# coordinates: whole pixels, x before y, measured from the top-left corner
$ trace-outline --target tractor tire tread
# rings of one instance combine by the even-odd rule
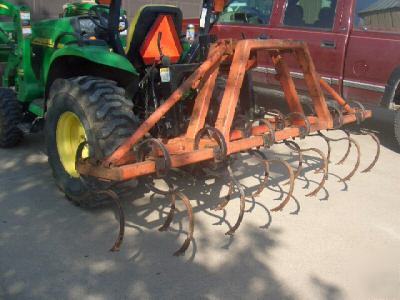
[[[80,111],[84,112],[85,117],[89,125],[92,138],[88,140],[96,141],[92,147],[89,143],[89,148],[93,147],[90,155],[95,159],[101,160],[111,154],[136,130],[139,125],[138,119],[134,116],[133,109],[133,102],[125,97],[125,90],[117,86],[116,82],[110,80],[88,76],[82,76],[70,79],[59,79],[54,82],[50,92],[49,105],[49,109],[51,109],[52,101],[56,95],[65,93],[69,97],[74,99],[74,105],[78,106]],[[75,204],[82,207],[91,208],[102,206],[110,203],[110,199],[104,195],[100,195],[81,184],[79,193],[68,193],[68,188],[65,187],[65,181],[61,183],[56,178],[60,176],[58,171],[58,176],[53,169],[54,176],[61,190],[66,194],[67,198]],[[99,183],[99,190],[101,190],[101,183]]]
[[[394,130],[395,136],[399,147],[400,149],[400,109],[399,109],[395,112],[394,123]]]
[[[23,134],[21,130],[17,127],[22,120],[22,110],[15,93],[12,89],[8,88],[0,88],[0,120],[1,124],[0,135],[0,148],[10,148],[15,146],[19,144],[23,138]]]

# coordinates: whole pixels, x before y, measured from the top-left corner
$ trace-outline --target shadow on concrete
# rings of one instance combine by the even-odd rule
[[[343,293],[340,288],[333,284],[327,282],[315,276],[311,276],[310,281],[317,291],[319,300],[320,299],[329,300],[335,300],[344,299],[344,297]]]
[[[132,194],[122,196],[128,230],[120,253],[107,252],[116,237],[118,226],[117,218],[111,207],[87,211],[71,205],[55,187],[44,151],[43,136],[29,136],[20,147],[14,150],[0,150],[0,297],[24,299],[63,298],[97,298],[101,299],[122,298],[210,298],[293,299],[297,298],[291,287],[283,284],[273,271],[270,263],[275,249],[285,247],[280,238],[283,232],[279,227],[270,227],[272,217],[268,207],[276,206],[286,195],[288,187],[282,184],[288,180],[285,171],[279,167],[273,167],[267,193],[273,192],[274,196],[254,198],[248,196],[258,189],[256,183],[262,178],[263,170],[245,155],[234,166],[238,179],[246,187],[247,195],[245,220],[237,233],[241,238],[223,236],[235,220],[238,212],[237,196],[224,211],[218,213],[213,210],[226,193],[226,178],[194,182],[189,178],[178,178],[179,186],[189,197],[194,208],[196,224],[194,242],[184,257],[178,258],[171,256],[186,237],[187,220],[184,208],[181,204],[170,232],[161,233],[156,230],[164,223],[169,208],[169,202],[162,196],[152,196],[141,183]],[[396,146],[389,138],[386,112],[377,112],[377,118],[364,124],[365,128],[380,134],[383,146],[394,150]],[[304,168],[297,183],[301,190],[317,185],[316,178],[308,175],[321,164],[321,159],[306,155]],[[341,299],[343,295],[339,287],[314,276],[309,280],[322,299]],[[297,164],[296,157],[288,152],[267,150],[268,158],[276,157],[289,162],[295,168]],[[287,213],[295,215],[302,210],[295,193]],[[250,214],[257,209],[266,213],[260,224],[252,224]],[[329,199],[329,192],[325,190],[319,195],[323,201]],[[220,236],[217,243],[214,235]],[[330,176],[338,176],[331,172]]]
[[[237,214],[236,199],[225,213],[215,214],[211,210],[220,200],[220,189],[224,183],[218,181],[212,184],[204,191],[205,186],[193,184],[189,179],[185,182],[195,210],[196,224],[195,241],[184,257],[176,258],[171,255],[180,245],[185,237],[186,219],[184,210],[180,208],[171,230],[166,233],[158,233],[157,228],[163,223],[169,203],[162,197],[152,197],[148,194],[144,197],[141,185],[136,189],[137,194],[125,198],[123,204],[127,219],[127,232],[121,253],[107,252],[115,237],[118,225],[115,216],[110,208],[87,211],[71,205],[55,187],[43,150],[43,138],[39,135],[28,137],[20,147],[14,150],[0,150],[0,187],[0,298],[11,299],[39,299],[50,298],[83,299],[89,298],[104,299],[147,298],[180,299],[205,298],[296,299],[289,287],[283,285],[273,272],[268,262],[275,248],[284,247],[280,241],[281,229],[277,228],[267,230],[248,224],[239,229],[240,238],[223,236],[229,223],[224,216]],[[270,214],[266,208],[265,224],[258,225],[268,227]],[[215,224],[212,231],[204,221],[205,217]],[[278,173],[276,184],[287,179]],[[214,235],[220,235],[219,242],[215,242]],[[260,207],[268,207],[261,202]]]

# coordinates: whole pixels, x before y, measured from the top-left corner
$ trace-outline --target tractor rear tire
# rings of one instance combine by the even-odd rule
[[[23,137],[22,131],[17,127],[22,119],[22,115],[21,108],[15,93],[12,89],[6,88],[0,88],[0,148],[9,148],[15,146],[19,144]]]
[[[395,112],[394,127],[395,137],[396,137],[399,148],[400,148],[400,109],[399,109]]]
[[[47,106],[45,132],[48,158],[56,182],[59,187],[73,203],[83,207],[90,208],[105,204],[110,201],[104,194],[100,195],[94,191],[104,189],[110,184],[97,180],[91,180],[90,187],[75,169],[75,159],[78,146],[83,142],[87,141],[87,147],[84,155],[99,160],[113,153],[119,145],[137,129],[139,122],[133,113],[133,102],[125,97],[125,90],[112,81],[95,77],[86,76],[69,79],[57,79],[51,87]]]

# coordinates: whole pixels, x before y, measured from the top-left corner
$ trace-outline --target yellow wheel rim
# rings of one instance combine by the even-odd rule
[[[80,144],[87,140],[85,130],[81,122],[78,117],[74,113],[70,112],[64,112],[60,117],[57,124],[56,135],[56,140],[58,153],[62,164],[66,172],[71,176],[75,178],[79,178],[79,174],[75,167],[76,153]],[[86,145],[82,153],[82,158],[87,158],[89,155],[89,150]]]

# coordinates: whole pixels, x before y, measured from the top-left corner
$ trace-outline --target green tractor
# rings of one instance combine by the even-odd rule
[[[204,38],[199,42],[192,43],[182,36],[182,14],[178,7],[163,5],[149,5],[142,7],[129,26],[125,11],[121,10],[121,0],[114,0],[106,5],[93,0],[67,4],[59,18],[31,22],[29,7],[16,5],[0,0],[0,61],[3,67],[0,95],[0,147],[14,147],[21,141],[24,134],[41,130],[45,131],[48,158],[56,183],[71,201],[82,206],[95,206],[107,200],[93,194],[76,170],[76,153],[80,144],[87,142],[82,154],[99,160],[111,154],[176,88],[179,84],[199,66],[199,61],[206,53],[211,38]],[[157,137],[171,138],[182,133],[188,124],[188,112],[193,105],[191,101],[182,101],[158,123],[151,134]],[[167,16],[174,26],[164,32],[155,31],[155,25],[161,16]],[[142,47],[157,44],[159,54]],[[203,29],[204,36],[208,37],[210,19],[208,15],[206,29]],[[107,183],[98,181],[93,184],[102,185]],[[185,95],[189,100],[195,95]]]

